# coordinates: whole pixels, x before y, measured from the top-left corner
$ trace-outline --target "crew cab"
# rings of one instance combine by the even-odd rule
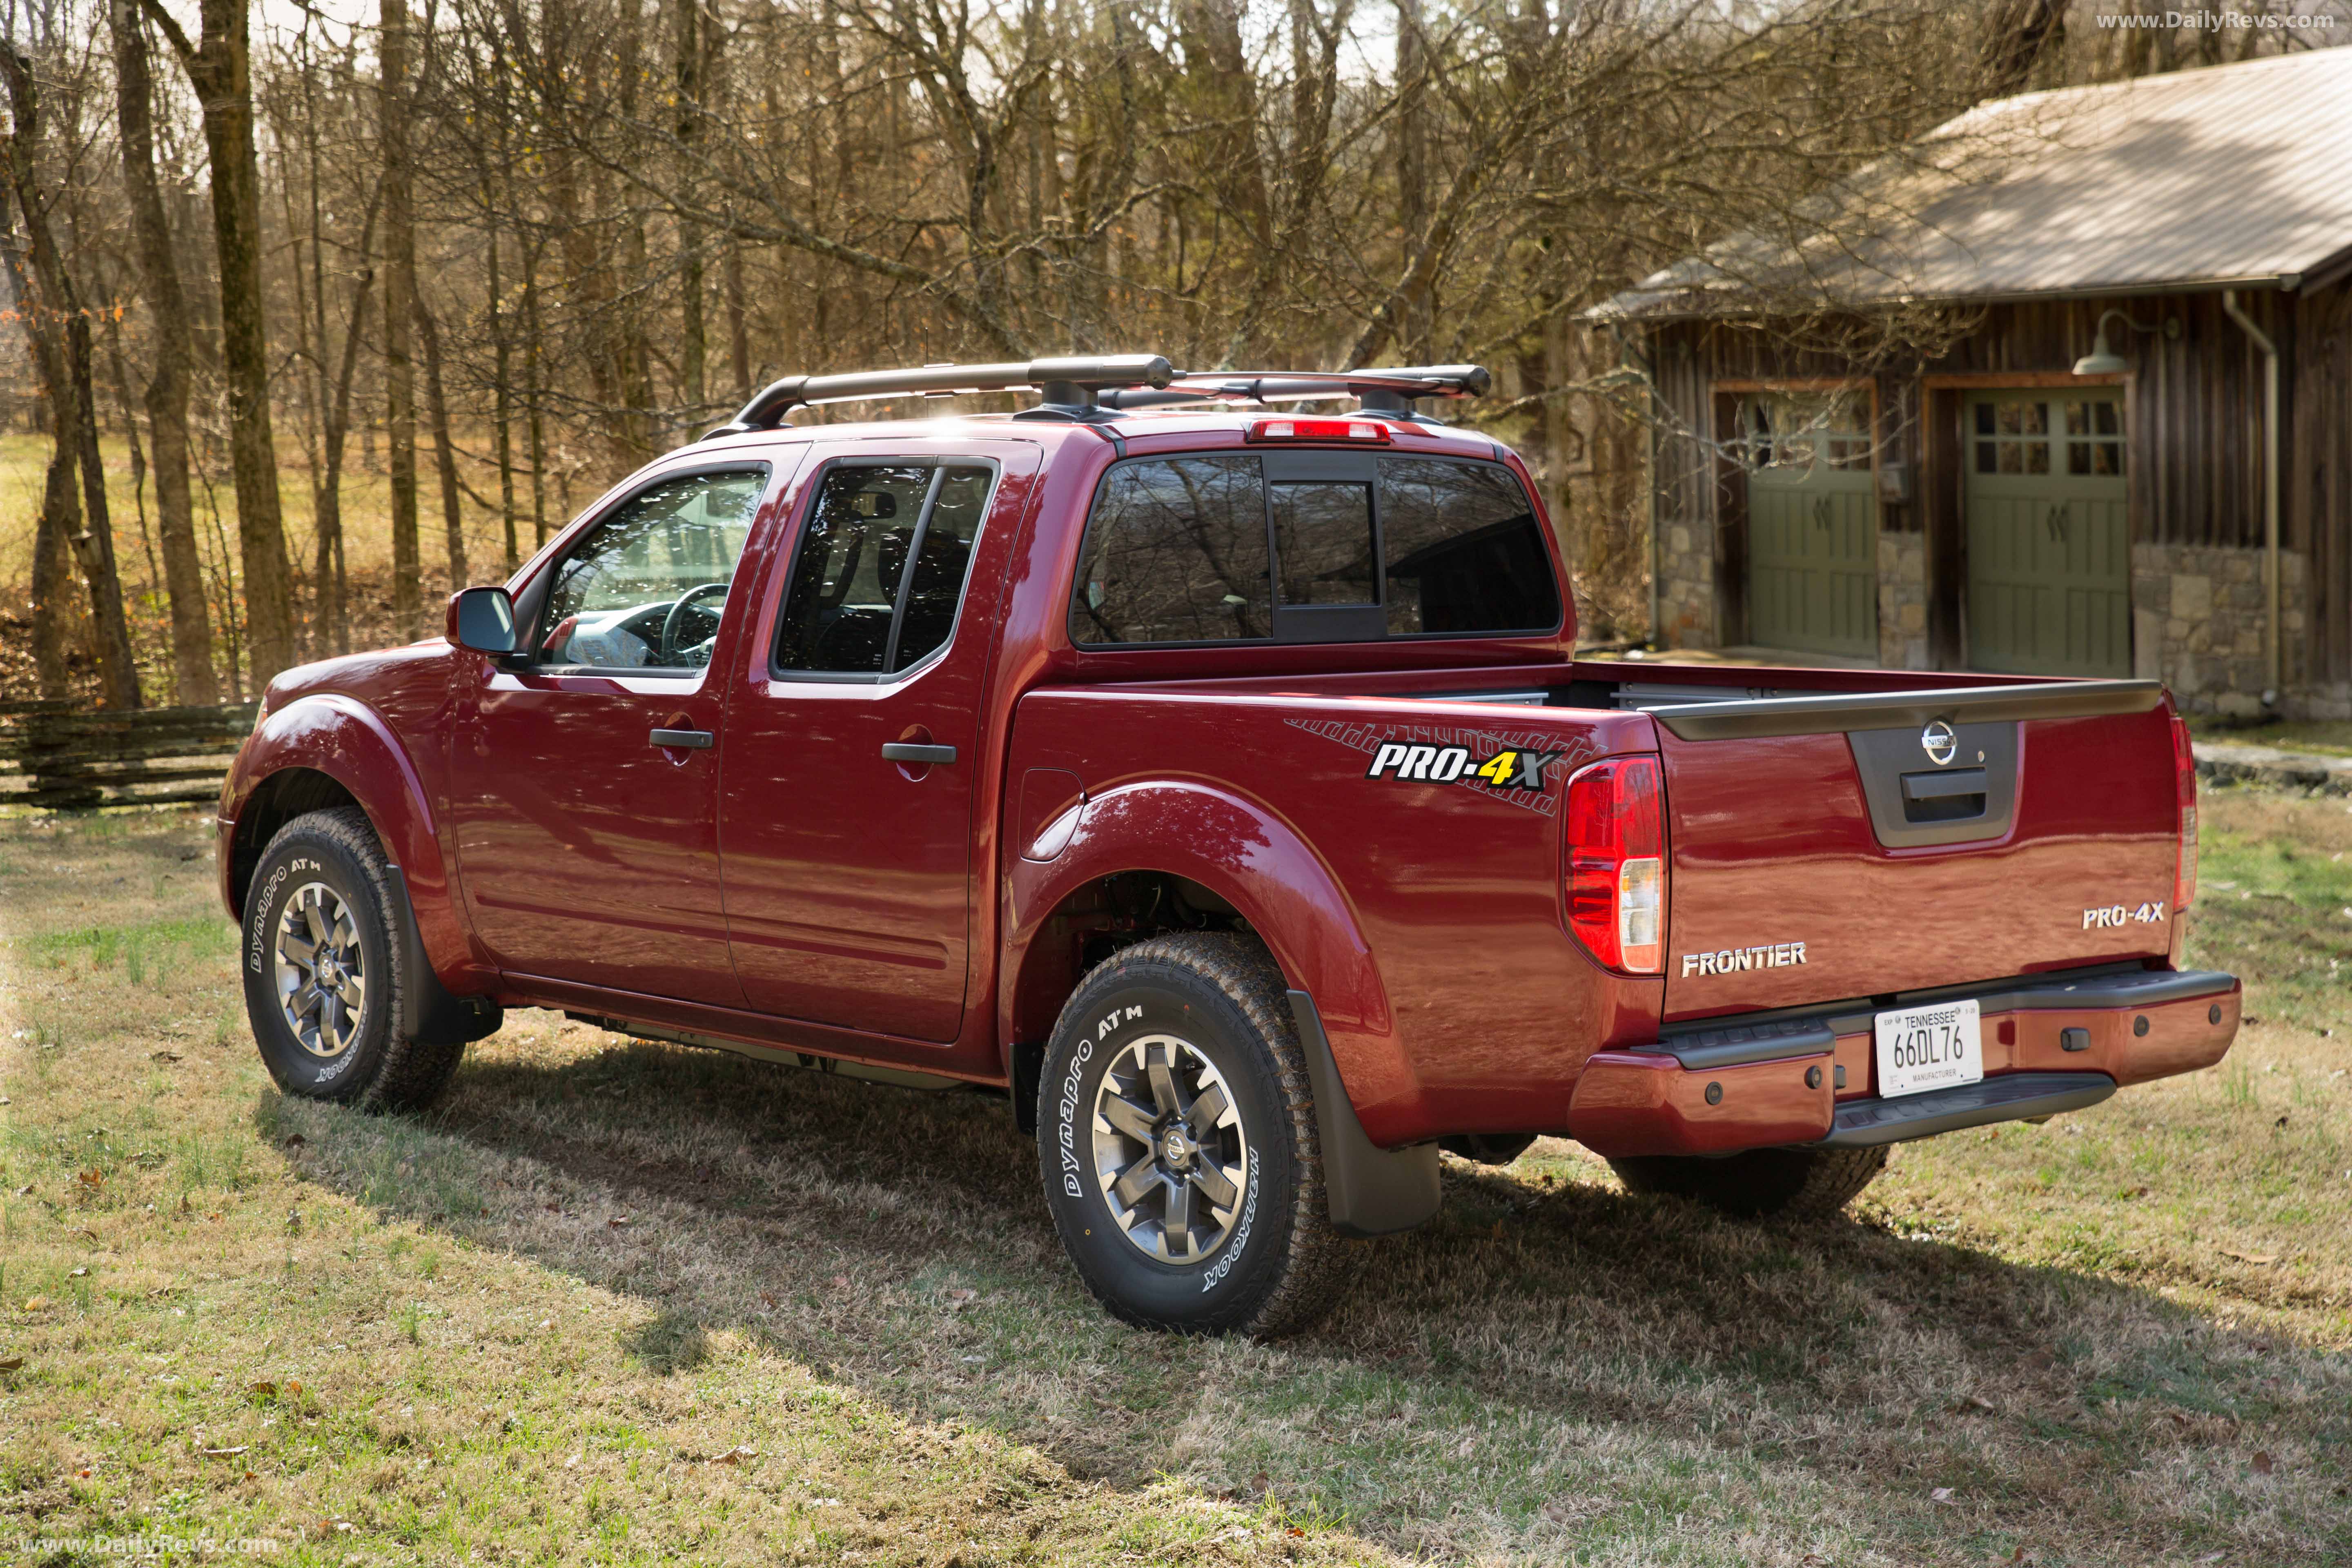
[[[1633,1185],[1756,1215],[1827,1213],[1854,1196],[1902,1140],[2088,1108],[2125,1087],[2217,1062],[2240,1023],[2239,983],[2180,966],[2196,866],[2195,784],[2185,730],[2156,682],[1581,661],[1555,536],[1520,458],[1422,407],[1486,387],[1473,365],[1276,375],[1184,374],[1152,356],[799,377],[768,387],[729,426],[653,462],[593,504],[506,583],[453,595],[442,637],[297,668],[278,678],[221,795],[218,858],[260,1053],[287,1092],[390,1109],[428,1104],[508,1007],[549,1007],[630,1034],[925,1089],[1003,1092],[1037,1142],[1045,1200],[1085,1282],[1112,1312],[1152,1327],[1275,1334],[1312,1321],[1338,1288],[1349,1238],[1408,1229],[1439,1207],[1439,1149],[1502,1163],[1544,1133],[1581,1141]],[[787,425],[809,405],[1026,388],[1043,402],[1015,413]]]

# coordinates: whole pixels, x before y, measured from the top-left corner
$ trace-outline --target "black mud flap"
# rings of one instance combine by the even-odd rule
[[[503,1024],[503,1009],[487,998],[456,996],[441,984],[424,949],[403,869],[397,865],[387,865],[386,869],[394,895],[403,957],[403,972],[411,982],[404,987],[404,1004],[398,1027],[403,1037],[436,1045],[471,1043],[495,1033]]]
[[[1288,994],[1314,1096],[1326,1190],[1333,1227],[1346,1237],[1369,1237],[1415,1228],[1435,1215],[1441,1202],[1438,1144],[1432,1142],[1390,1152],[1372,1143],[1360,1126],[1338,1070],[1315,1004],[1307,993],[1292,989]]]

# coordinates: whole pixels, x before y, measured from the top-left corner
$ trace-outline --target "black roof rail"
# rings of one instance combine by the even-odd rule
[[[1297,402],[1345,397],[1355,399],[1362,411],[1422,422],[1435,422],[1416,409],[1414,404],[1427,398],[1484,395],[1491,386],[1491,375],[1482,365],[1458,364],[1443,366],[1375,367],[1342,372],[1230,372],[1179,373],[1166,387],[1118,389],[1108,392],[1098,400],[1105,408],[1133,409],[1199,401]]]
[[[1086,418],[1095,405],[1095,394],[1111,389],[1166,387],[1178,374],[1164,356],[1133,354],[1052,358],[974,365],[938,364],[901,369],[784,377],[771,384],[747,402],[732,421],[708,433],[704,439],[776,428],[793,408],[822,404],[872,400],[910,395],[943,396],[986,392],[1035,390],[1042,395],[1043,406],[1029,413],[1048,417]]]

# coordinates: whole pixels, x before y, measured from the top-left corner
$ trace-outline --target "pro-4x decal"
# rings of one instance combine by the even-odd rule
[[[1470,749],[1461,745],[1434,745],[1391,741],[1381,744],[1365,776],[1373,779],[1388,776],[1400,780],[1447,784],[1469,776],[1496,788],[1543,790],[1548,784],[1547,768],[1564,753],[1509,746],[1475,760]]]
[[[1435,724],[1368,724],[1359,720],[1286,718],[1286,725],[1352,749],[1370,761],[1364,777],[1454,785],[1548,817],[1556,815],[1562,794],[1550,787],[1552,781],[1600,754],[1600,746],[1589,736],[1548,731]]]

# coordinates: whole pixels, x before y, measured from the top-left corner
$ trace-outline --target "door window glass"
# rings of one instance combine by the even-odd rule
[[[991,492],[992,470],[983,467],[956,467],[944,469],[929,517],[915,548],[902,619],[889,668],[894,672],[909,668],[945,644],[952,631],[972,552]]]
[[[1459,635],[1546,630],[1559,625],[1560,610],[1552,564],[1531,505],[1515,478],[1503,469],[1428,459],[1382,458],[1379,464],[1381,517],[1386,563],[1386,626],[1391,635],[1441,633]]]
[[[1377,603],[1371,488],[1358,482],[1276,482],[1269,489],[1277,557],[1281,564],[1281,602],[1286,605],[1371,605]]]
[[[870,676],[906,669],[947,642],[994,474],[986,465],[909,463],[838,465],[824,474],[802,536],[782,616],[775,663],[782,670]]]
[[[1818,466],[1837,469],[1868,469],[1871,462],[1871,442],[1867,428],[1868,404],[1864,395],[1850,389],[1823,392],[1773,392],[1749,399],[1743,409],[1740,458],[1751,471],[1768,469],[1810,470]]]
[[[685,475],[661,481],[622,503],[590,531],[556,570],[534,658],[542,666],[688,673],[707,666],[726,606],[729,589],[767,480],[763,469]]]
[[[1975,471],[1980,474],[2011,475],[2038,475],[2051,472],[2049,402],[2023,397],[1996,397],[1975,404],[1972,437],[1975,446]]]
[[[2070,401],[2064,405],[2067,443],[2067,472],[2071,475],[2117,477],[2123,476],[2123,441],[2120,402],[2113,397]]]
[[[1271,629],[1269,557],[1265,499],[1259,463],[1255,456],[1198,458],[1132,463],[1113,469],[1098,496],[1083,549],[1069,619],[1071,639],[1079,644],[1193,642],[1265,639]]]

